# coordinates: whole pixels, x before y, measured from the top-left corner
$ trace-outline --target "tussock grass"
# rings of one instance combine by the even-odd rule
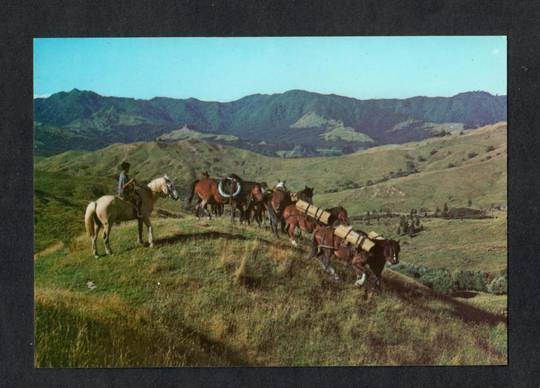
[[[156,249],[137,246],[135,222],[116,227],[111,238],[114,255],[93,259],[87,246],[70,251],[66,246],[35,261],[36,301],[36,367],[91,366],[119,367],[124,366],[327,365],[432,365],[506,364],[506,325],[503,316],[463,301],[437,295],[411,279],[386,269],[381,292],[366,291],[353,287],[352,278],[346,283],[334,283],[309,256],[306,248],[293,249],[285,240],[275,241],[267,230],[230,224],[228,219],[213,220],[210,226],[200,225],[192,218],[155,220]],[[336,264],[338,272],[347,279],[347,267]],[[90,291],[85,284],[89,279],[98,287]]]

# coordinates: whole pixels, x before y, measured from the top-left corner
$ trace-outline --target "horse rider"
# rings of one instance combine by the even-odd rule
[[[133,204],[137,218],[142,218],[141,211],[142,198],[141,198],[139,193],[135,189],[136,183],[135,179],[129,179],[128,173],[130,168],[130,164],[126,161],[121,164],[122,170],[118,178],[117,195],[121,200],[127,200]]]

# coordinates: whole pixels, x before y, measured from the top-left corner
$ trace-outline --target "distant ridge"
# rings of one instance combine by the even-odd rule
[[[231,135],[238,138],[237,146],[270,155],[295,149],[309,149],[310,155],[335,154],[348,153],[377,145],[412,141],[443,134],[448,130],[463,130],[506,120],[506,96],[495,96],[483,91],[464,92],[451,97],[414,97],[403,99],[378,99],[362,100],[330,94],[320,94],[297,89],[277,94],[254,94],[229,102],[208,102],[193,98],[183,99],[156,97],[149,100],[119,97],[105,97],[94,92],[75,89],[68,92],[59,92],[48,97],[34,99],[34,114],[36,137],[36,154],[48,155],[72,149],[93,150],[117,142],[148,141],[185,126],[200,132],[207,132],[217,135]]]

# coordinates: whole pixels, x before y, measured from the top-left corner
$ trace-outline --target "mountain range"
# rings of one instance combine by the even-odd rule
[[[361,100],[332,94],[326,95],[299,90],[292,90],[278,94],[255,94],[230,102],[215,102],[201,101],[194,98],[182,99],[158,97],[147,100],[102,96],[94,92],[75,89],[69,92],[58,92],[48,98],[34,98],[35,144],[36,155],[48,156],[70,150],[94,150],[115,143],[156,140],[162,142],[172,142],[193,138],[237,147],[268,155],[290,157],[345,154],[379,145],[402,143],[469,129],[506,120],[507,96],[496,96],[480,91],[460,93],[452,97],[415,97],[404,99],[379,99]]]

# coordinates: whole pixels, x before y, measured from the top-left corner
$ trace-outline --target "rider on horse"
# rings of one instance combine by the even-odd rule
[[[130,179],[128,175],[130,164],[126,161],[121,164],[122,170],[118,178],[117,194],[120,199],[129,201],[133,204],[135,212],[137,218],[142,218],[141,212],[141,208],[142,200],[139,193],[135,189],[136,183],[135,179]]]

